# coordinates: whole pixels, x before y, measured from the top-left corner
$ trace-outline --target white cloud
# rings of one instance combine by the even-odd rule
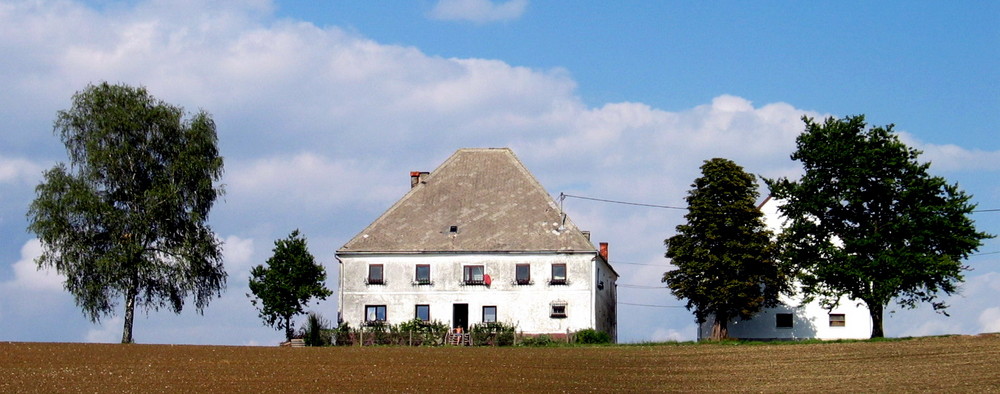
[[[470,21],[478,23],[513,20],[521,17],[528,6],[528,0],[509,0],[498,3],[488,0],[439,0],[429,14],[431,18],[442,20],[455,20]]]
[[[668,329],[658,328],[653,332],[651,340],[654,342],[681,341],[687,340],[696,329],[695,325],[684,328],[683,332],[673,329]]]
[[[115,317],[104,320],[95,327],[88,329],[84,337],[84,341],[90,343],[117,343],[121,341],[124,320],[120,317]],[[142,314],[136,314],[136,316],[140,316]],[[135,331],[133,331],[133,335],[136,335]]]
[[[243,239],[234,235],[226,237],[223,244],[224,266],[231,276],[236,276],[249,271],[249,267],[253,264],[252,258],[254,253],[254,239]]]
[[[42,254],[42,247],[40,241],[36,239],[32,239],[24,244],[21,249],[21,258],[13,264],[14,278],[11,285],[17,288],[35,291],[49,291],[62,292],[64,277],[51,268],[39,269],[34,260]]]
[[[988,333],[995,333],[1000,332],[1000,307],[992,307],[983,311],[979,316],[978,320],[981,325],[981,332]]]
[[[985,151],[978,149],[968,149],[952,144],[941,145],[926,143],[909,133],[901,132],[899,137],[910,146],[923,152],[919,158],[920,162],[932,162],[931,170],[948,172],[963,171],[1000,171],[1000,151]]]
[[[10,158],[0,154],[0,184],[8,183],[11,184],[30,184],[36,182],[42,176],[42,166],[30,160],[18,158]]]

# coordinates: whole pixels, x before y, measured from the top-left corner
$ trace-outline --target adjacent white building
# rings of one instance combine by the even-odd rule
[[[460,149],[433,172],[411,172],[411,190],[383,214],[336,252],[340,264],[339,319],[355,327],[374,322],[398,323],[414,319],[435,320],[466,329],[473,324],[495,321],[516,324],[519,332],[559,336],[590,327],[617,337],[616,286],[618,275],[608,262],[607,243],[596,249],[586,233],[578,229],[509,148],[496,149]]]
[[[828,340],[843,339],[870,339],[872,322],[868,309],[863,302],[846,298],[841,299],[838,306],[832,310],[826,310],[817,300],[803,304],[801,295],[790,296],[780,295],[780,305],[762,310],[750,320],[742,320],[735,318],[728,323],[729,337],[750,340],[783,340],[816,339]],[[768,197],[759,207],[764,214],[766,225],[776,233],[781,231],[784,221],[778,210],[779,201]],[[699,325],[698,339],[707,338],[711,335],[712,321],[708,321]]]

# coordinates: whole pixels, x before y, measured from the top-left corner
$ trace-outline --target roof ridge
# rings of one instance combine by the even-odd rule
[[[461,148],[413,187],[373,222],[344,245],[338,252],[356,252],[481,251],[594,251],[594,246],[561,210],[553,198],[510,148]]]

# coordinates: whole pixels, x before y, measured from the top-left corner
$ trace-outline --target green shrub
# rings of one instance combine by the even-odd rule
[[[314,312],[310,312],[301,330],[302,337],[307,346],[327,346],[333,344],[333,339],[332,332],[329,321],[325,319],[319,314]]]
[[[475,324],[470,327],[469,331],[472,338],[473,344],[477,345],[492,346],[510,346],[514,344],[516,328],[515,324],[511,324],[500,322],[491,322],[487,323]]]
[[[557,344],[557,341],[551,337],[547,335],[542,334],[537,336],[523,338],[521,342],[522,346],[551,346]]]
[[[584,329],[575,333],[575,342],[581,344],[604,344],[611,343],[611,338],[609,334],[605,332],[592,329]]]

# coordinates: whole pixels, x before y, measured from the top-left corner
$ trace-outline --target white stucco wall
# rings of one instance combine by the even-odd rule
[[[842,339],[870,339],[872,323],[867,307],[861,302],[843,297],[839,300],[838,307],[832,310],[827,310],[816,300],[802,305],[802,296],[798,294],[794,296],[781,295],[781,305],[773,308],[767,308],[757,314],[750,320],[732,319],[728,325],[730,337],[744,339],[821,339],[825,340]],[[766,226],[777,234],[784,225],[784,219],[778,211],[779,200],[769,199],[761,208]],[[793,323],[791,328],[777,328],[776,314],[789,313],[793,315]],[[830,327],[830,314],[845,314],[845,327]],[[712,327],[712,319],[699,325],[699,338],[706,338],[710,336]]]
[[[389,323],[396,324],[415,318],[415,305],[429,304],[430,318],[453,326],[453,304],[468,304],[469,325],[482,323],[482,306],[497,306],[497,321],[516,324],[519,330],[527,334],[561,334],[582,329],[599,327],[595,297],[600,297],[603,303],[616,298],[613,294],[605,295],[614,291],[614,279],[606,280],[604,290],[597,290],[594,281],[596,277],[595,253],[570,254],[444,254],[340,255],[340,318],[354,328],[364,323],[365,305],[386,305],[386,318]],[[462,268],[466,265],[483,265],[485,273],[493,279],[490,286],[464,285]],[[383,264],[385,285],[370,285],[365,283],[370,264]],[[567,285],[550,285],[551,265],[560,263],[567,265]],[[515,272],[517,264],[531,264],[531,285],[516,285]],[[415,282],[416,266],[420,264],[430,264],[431,285],[420,285]],[[566,318],[554,318],[550,316],[551,303],[562,302],[566,304]],[[614,278],[606,267],[601,269],[603,278]],[[607,313],[605,304],[599,313]],[[607,324],[603,315],[601,324]]]
[[[767,308],[757,314],[750,320],[732,319],[729,324],[729,337],[750,340],[768,340],[820,339],[824,340],[847,339],[869,339],[871,334],[872,323],[868,310],[864,305],[843,297],[837,307],[830,311],[822,307],[818,301],[802,304],[800,296],[792,297],[784,296],[780,298],[782,305],[772,308]],[[791,313],[793,318],[792,328],[778,328],[776,315],[781,313]],[[845,314],[845,324],[842,328],[830,326],[830,314]],[[711,336],[712,320],[710,319],[699,326],[699,339]]]

